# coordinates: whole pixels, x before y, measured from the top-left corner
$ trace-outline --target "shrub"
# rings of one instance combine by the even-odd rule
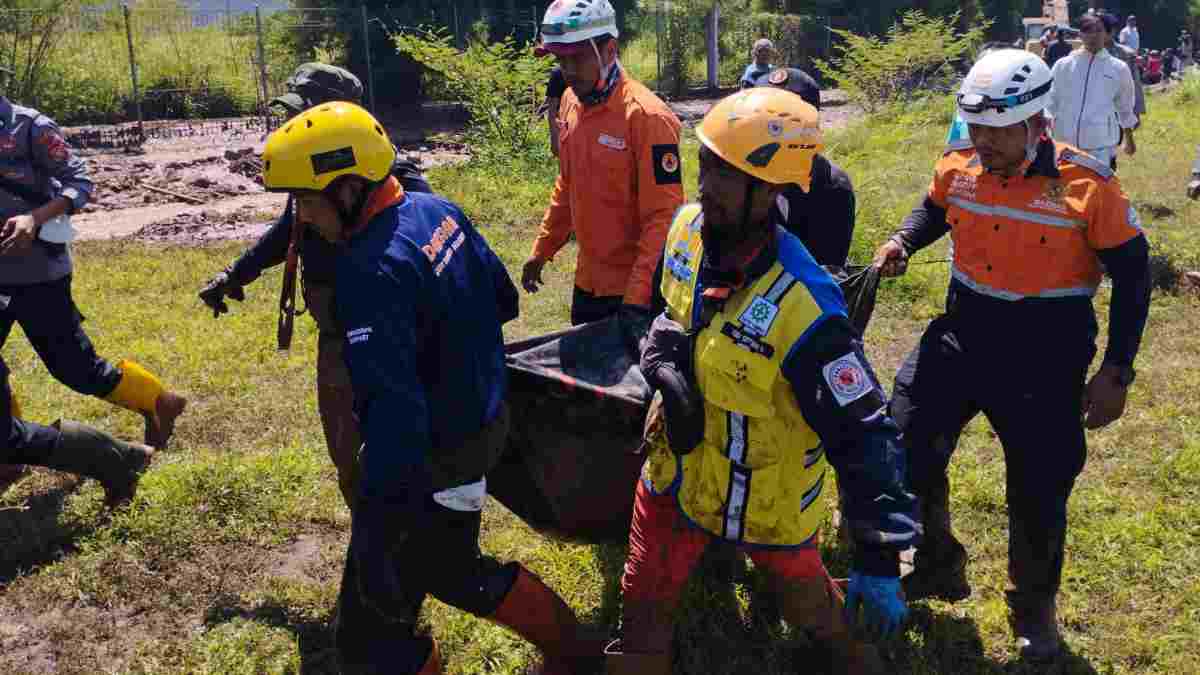
[[[477,157],[485,161],[506,164],[515,159],[534,157],[544,158],[548,151],[541,128],[544,124],[536,113],[542,102],[545,84],[551,67],[550,59],[534,57],[527,45],[519,44],[511,37],[495,43],[473,42],[463,51],[456,49],[446,31],[435,30],[422,33],[400,33],[391,35],[398,50],[410,56],[439,78],[449,96],[464,103],[470,116],[468,132],[469,141]]]
[[[887,104],[914,100],[929,91],[945,91],[957,77],[955,68],[983,39],[991,21],[979,22],[966,32],[956,32],[954,28],[959,18],[958,13],[945,17],[930,17],[918,10],[904,12],[898,23],[892,25],[884,37],[858,35],[846,30],[831,29],[841,40],[832,47],[837,54],[831,61],[816,60],[818,71],[847,93],[848,98],[874,113]]]

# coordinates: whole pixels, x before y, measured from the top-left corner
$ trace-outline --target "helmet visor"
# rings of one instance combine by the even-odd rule
[[[1006,96],[999,98],[992,98],[985,94],[973,93],[961,94],[957,95],[957,104],[962,111],[973,114],[980,114],[992,108],[998,112],[1004,112],[1008,109],[1023,105],[1043,95],[1049,91],[1052,85],[1052,81],[1048,81],[1042,85],[1023,94]]]

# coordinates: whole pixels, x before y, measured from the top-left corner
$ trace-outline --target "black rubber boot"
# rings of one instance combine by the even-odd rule
[[[110,508],[120,507],[132,500],[140,477],[152,460],[154,452],[148,445],[123,442],[99,430],[76,422],[61,420],[55,423],[61,434],[58,445],[48,454],[43,463],[46,467],[95,479],[100,482],[106,493],[105,505]]]
[[[1055,660],[1061,653],[1061,638],[1057,624],[1055,599],[1025,595],[1009,590],[1006,594],[1011,613],[1010,622],[1021,658],[1031,662],[1044,663]]]
[[[948,498],[949,490],[948,479],[944,476],[922,497],[921,510],[925,530],[923,540],[914,557],[912,572],[902,579],[902,585],[907,601],[913,601],[930,598],[953,602],[963,600],[970,596],[971,588],[966,576],[968,557],[966,549],[954,536],[951,529],[951,519]]]

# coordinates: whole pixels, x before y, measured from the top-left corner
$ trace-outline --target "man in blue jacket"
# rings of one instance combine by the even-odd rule
[[[506,626],[541,648],[545,673],[572,673],[602,653],[602,639],[584,639],[574,614],[555,593],[517,562],[504,564],[479,552],[478,539],[487,472],[499,461],[507,435],[506,380],[501,325],[518,315],[518,294],[505,268],[459,207],[435,195],[407,193],[389,172],[396,153],[380,124],[366,110],[346,102],[310,108],[271,136],[263,153],[266,188],[293,194],[297,207],[324,239],[340,245],[334,310],[346,331],[345,354],[363,441],[351,539],[340,596],[336,640],[342,673],[441,673],[435,643],[413,632],[425,595]]]
[[[337,249],[305,225],[305,217],[301,214],[298,252],[302,265],[303,294],[306,307],[318,326],[317,372],[318,408],[330,456],[337,470],[339,485],[347,506],[352,508],[358,471],[357,454],[361,439],[352,413],[353,397],[342,353],[344,331],[333,313]],[[297,213],[290,200],[279,220],[233,263],[209,281],[198,295],[216,316],[228,312],[226,297],[241,301],[244,297],[243,286],[250,284],[266,270],[285,262]],[[357,77],[345,69],[323,63],[307,63],[300,66],[288,81],[288,93],[272,100],[271,105],[285,111],[288,117],[293,117],[314,106],[334,101],[361,102],[363,87]],[[415,164],[399,155],[390,170],[407,192],[431,192],[430,187]]]

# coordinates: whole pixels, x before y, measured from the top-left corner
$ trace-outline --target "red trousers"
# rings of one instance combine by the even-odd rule
[[[630,548],[622,579],[622,589],[625,602],[649,601],[672,606],[677,602],[692,570],[714,537],[688,522],[678,507],[675,497],[670,495],[654,496],[640,480],[636,492],[634,511],[630,535]],[[816,544],[806,548],[770,550],[746,547],[745,552],[755,564],[783,581],[794,581],[828,577]]]

